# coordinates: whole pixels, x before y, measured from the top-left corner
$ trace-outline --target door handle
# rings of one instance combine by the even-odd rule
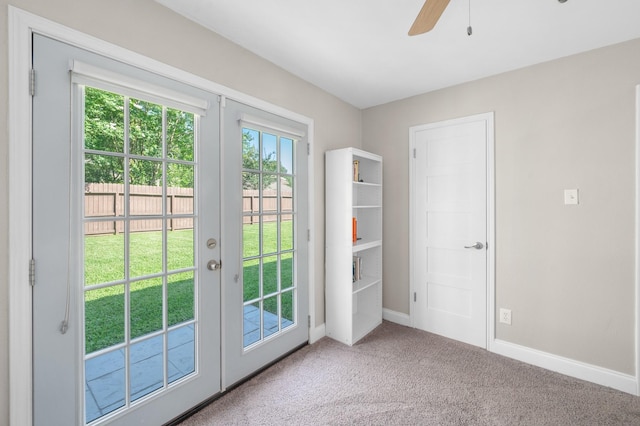
[[[464,248],[469,249],[473,248],[479,250],[483,248],[484,248],[484,244],[480,242],[476,242],[476,243],[470,246],[464,246]]]
[[[212,271],[218,270],[221,269],[222,266],[221,261],[211,260],[207,263],[207,268]]]

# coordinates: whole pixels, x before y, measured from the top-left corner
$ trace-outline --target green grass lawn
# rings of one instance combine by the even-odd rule
[[[124,285],[118,285],[85,292],[85,333],[87,354],[124,341],[125,319],[124,311],[125,307]],[[91,285],[115,281],[124,279],[124,236],[115,235],[89,236],[85,237],[85,285]],[[162,328],[162,278],[154,278],[131,282],[130,294],[131,337],[135,338]],[[131,278],[162,272],[162,232],[141,232],[131,234],[130,252]],[[167,298],[168,322],[170,326],[192,319],[194,315],[194,295],[193,272],[172,274],[168,276]],[[181,230],[168,232],[167,251],[168,271],[189,267],[193,265],[193,234],[191,230]],[[259,285],[260,263],[259,258],[243,262],[244,301],[256,299],[260,293]],[[264,295],[277,291],[277,256],[263,257]],[[243,225],[244,257],[259,255],[258,225]],[[293,286],[293,254],[286,253],[281,255],[281,281],[283,290]],[[277,223],[266,223],[263,230],[265,252],[276,251]],[[293,302],[292,291],[282,294],[282,317],[293,320]],[[292,227],[285,221],[282,227],[282,248],[292,248]],[[277,296],[265,298],[264,309],[277,314]]]

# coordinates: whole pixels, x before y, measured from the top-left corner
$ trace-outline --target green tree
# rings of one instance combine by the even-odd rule
[[[146,158],[136,158],[129,161],[129,180],[131,184],[160,186],[163,178],[163,113],[166,121],[165,135],[167,164],[166,177],[168,186],[194,188],[194,166],[174,162],[170,160],[194,161],[195,114],[161,106],[154,103],[136,99],[126,100],[125,96],[86,86],[85,91],[84,143],[86,148],[101,152],[85,156],[85,182],[90,183],[124,183],[124,161],[122,156],[112,155],[124,153],[125,141],[125,108],[128,108],[129,117],[128,140],[130,154]],[[262,174],[262,188],[266,188],[276,182],[280,173],[291,186],[292,178],[285,167],[279,166],[276,152],[260,153],[260,132],[249,129],[242,130],[243,167],[245,171],[243,179],[243,189],[259,189]]]
[[[255,140],[259,133],[256,131],[244,128],[242,136],[243,160],[243,167],[245,171],[243,174],[243,189],[247,189],[256,190],[260,188],[260,175],[257,171],[262,171],[262,189],[267,188],[277,180],[277,173],[287,174],[288,170],[282,165],[278,166],[277,154],[274,152],[264,153],[262,156],[262,163],[260,162],[261,158],[258,141]],[[285,176],[286,181],[291,185],[291,176]]]
[[[87,149],[104,152],[99,154],[88,154],[85,159],[85,181],[89,183],[124,183],[124,162],[121,156],[110,155],[110,153],[124,153],[125,135],[125,125],[124,112],[126,107],[124,96],[98,89],[85,87],[84,143]],[[131,98],[128,103],[129,113],[129,150],[131,154],[151,158],[147,159],[132,159],[129,164],[130,183],[140,185],[159,185],[162,181],[162,170],[163,106],[156,104]],[[167,157],[174,160],[194,161],[194,114],[170,108],[165,108]],[[194,173],[192,166],[170,162],[167,167],[167,182],[168,186],[193,187]]]
[[[92,88],[86,86],[85,91],[84,142],[86,149],[108,152],[119,153],[124,152],[124,96]],[[87,155],[85,159],[85,180],[89,183],[123,183],[124,175],[124,165],[121,157],[106,155]]]

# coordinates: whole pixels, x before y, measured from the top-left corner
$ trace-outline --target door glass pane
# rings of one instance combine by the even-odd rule
[[[131,159],[129,167],[130,189],[131,198],[130,211],[130,215],[157,215],[162,214],[162,186],[163,174],[161,161],[156,161],[137,159]]]
[[[124,212],[124,158],[111,155],[85,154],[84,159],[84,177],[85,181],[84,190],[84,203],[85,217],[107,217],[122,216]],[[105,232],[107,229],[99,229],[90,232],[91,234]],[[99,225],[91,225],[95,227]]]
[[[130,124],[129,127],[129,149],[131,154],[158,158],[163,156],[163,106],[141,100],[131,99],[129,103]]]
[[[267,296],[272,294],[278,290],[278,265],[277,256],[270,256],[263,259],[263,295]]]
[[[277,217],[265,216],[263,225],[262,236],[263,247],[262,254],[270,254],[278,252],[278,228]]]
[[[170,331],[168,335],[168,354],[169,368],[168,381],[171,383],[188,375],[195,371],[195,338],[194,325],[190,324]]]
[[[136,400],[168,387],[171,383],[196,371],[196,332],[198,321],[195,306],[197,291],[195,253],[198,220],[195,213],[196,137],[199,118],[194,114],[88,87],[85,92],[84,143],[84,269],[86,413],[87,421],[92,421],[112,411],[131,406]]]
[[[255,130],[247,129],[243,129],[243,169],[248,170],[260,170],[260,165],[259,132]]]
[[[280,195],[279,194],[280,210],[283,212],[289,212],[293,211],[293,177],[286,175],[281,178]]]
[[[84,251],[84,271],[85,285],[99,284],[123,280],[125,277],[125,250],[123,228],[124,230],[124,221],[101,221],[99,222],[89,222],[85,224]]]
[[[264,300],[263,321],[263,335],[265,338],[279,331],[279,324],[278,301],[278,296],[274,296]]]
[[[282,137],[284,138],[280,138],[280,155],[279,160],[280,168],[279,172],[286,174],[293,175],[294,171],[293,167],[294,163],[293,159],[294,159],[293,151],[294,141],[291,139],[286,138]]]
[[[243,261],[243,301],[247,302],[259,298],[260,294],[260,259],[254,259],[252,260]]]
[[[195,302],[195,281],[193,272],[186,272],[169,275],[167,281],[167,305],[168,325],[171,326],[192,320],[196,317],[194,308]]]
[[[167,156],[172,159],[190,161],[194,161],[194,136],[195,118],[193,114],[171,108],[167,108],[166,112],[167,128]]]
[[[124,96],[89,87],[84,89],[85,99],[84,138],[84,145],[86,149],[117,153],[124,153],[124,127],[125,129],[124,109],[125,101]]]
[[[280,243],[281,251],[292,250],[294,246],[293,241],[293,236],[294,224],[291,215],[282,215],[280,218]]]
[[[193,218],[175,218],[167,221],[168,225],[167,240],[167,270],[169,271],[193,267],[195,266],[195,241],[193,227]]]
[[[261,318],[260,311],[261,313],[260,302],[254,302],[244,306],[243,311],[243,345],[246,347],[261,341]]]
[[[163,241],[162,220],[130,220],[129,243],[129,274],[131,278],[152,274],[163,273]]]
[[[131,400],[134,401],[164,386],[164,377],[163,368],[164,362],[163,339],[163,335],[159,335],[130,345],[130,386]]]
[[[161,278],[154,278],[130,283],[130,333],[131,339],[133,339],[162,329],[163,301],[163,287]]]
[[[176,215],[183,214],[192,214],[194,210],[193,201],[194,179],[194,167],[190,165],[171,163],[167,164],[167,174],[168,196],[167,213]]]
[[[281,289],[285,290],[293,287],[293,279],[294,275],[293,262],[293,253],[282,253],[281,256]]]
[[[124,285],[114,285],[111,286],[85,291],[85,351],[87,354],[107,348],[125,342],[125,289]]]
[[[259,216],[249,216],[245,218],[243,226],[243,258],[259,256],[260,252],[260,226],[259,222],[260,218]]]
[[[125,360],[124,349],[119,348],[99,355],[95,357],[87,358],[85,362],[85,377],[86,383],[85,388],[86,422],[88,423],[98,418],[124,406],[126,397]]]
[[[277,136],[272,134],[264,133],[262,135],[262,166],[261,170],[266,171],[277,171]]]
[[[294,173],[293,166],[296,141],[273,133],[267,133],[244,127],[243,134],[243,220],[243,296],[244,308],[243,335],[245,348],[257,344],[267,337],[274,335],[295,324],[295,279],[293,265],[296,254],[294,237],[295,211]]]

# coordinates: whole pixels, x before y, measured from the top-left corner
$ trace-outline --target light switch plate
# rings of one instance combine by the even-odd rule
[[[567,205],[575,205],[579,204],[579,202],[578,189],[565,189],[564,192],[564,204]]]

